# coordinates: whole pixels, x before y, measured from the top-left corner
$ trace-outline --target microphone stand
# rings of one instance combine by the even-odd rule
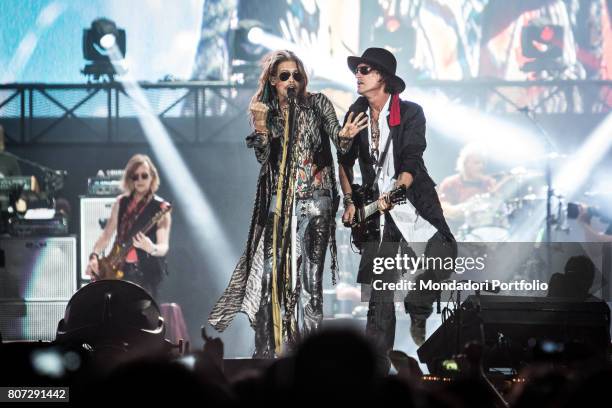
[[[455,312],[456,328],[456,353],[457,355],[461,353],[461,343],[462,321],[462,317],[461,294],[461,290],[457,290],[457,308]]]
[[[288,124],[289,128],[287,133],[289,138],[287,148],[287,158],[284,171],[285,177],[283,181],[283,187],[282,191],[287,192],[289,183],[294,181],[289,179],[292,160],[293,148],[295,141],[294,135],[295,125],[296,92],[295,88],[288,88],[287,93],[289,105],[289,109]],[[291,233],[291,241],[284,241],[281,250],[281,257],[279,270],[283,270],[285,263],[285,256],[289,243],[294,240],[293,219],[292,220]],[[285,204],[287,197],[285,193],[282,199],[282,204],[281,209],[285,209]],[[294,257],[292,257],[292,266],[295,262]],[[292,218],[293,218],[294,209],[292,207]],[[292,272],[292,281],[294,278]]]
[[[55,170],[45,166],[38,163],[18,156],[12,153],[4,151],[4,154],[13,158],[36,169],[37,169],[43,173],[45,185],[48,184],[49,180],[53,177],[59,177],[63,178],[67,175],[67,171],[63,170]],[[58,190],[62,188],[55,188],[54,186],[53,191]]]
[[[462,350],[461,340],[462,336],[462,329],[463,323],[462,319],[461,290],[457,289],[456,291],[457,295],[456,306],[452,316],[455,324],[455,348],[456,354],[460,354]],[[483,323],[481,316],[481,305],[480,294],[481,290],[477,289],[475,292],[475,309],[477,318],[479,321],[479,332],[483,346],[485,340]],[[483,288],[483,291],[496,294],[499,293],[499,289],[489,289],[487,283],[487,287]],[[460,280],[456,283],[465,283],[470,282],[469,280]],[[482,283],[484,282],[472,281],[472,283]],[[441,282],[451,282],[450,280],[446,280]]]
[[[522,108],[517,107],[519,112],[523,113],[531,122],[539,132],[546,144],[547,150],[545,166],[545,178],[547,187],[546,200],[545,237],[544,241],[546,245],[547,273],[548,278],[552,275],[552,252],[551,248],[552,236],[551,236],[553,220],[552,213],[552,198],[554,194],[552,183],[552,169],[551,162],[552,156],[556,153],[554,144],[547,131],[542,127],[540,123],[536,118],[534,110],[526,106]]]

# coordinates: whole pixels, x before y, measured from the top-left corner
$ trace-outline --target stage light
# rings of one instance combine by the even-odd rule
[[[118,29],[114,21],[104,18],[100,18],[93,21],[90,28],[83,30],[83,54],[85,59],[89,61],[101,61],[110,62],[111,55],[107,50],[111,48],[116,44],[118,47],[121,59],[125,57],[126,51],[126,34],[124,29]],[[117,58],[113,56],[111,58]]]
[[[233,38],[233,59],[245,62],[258,63],[261,58],[265,55],[267,48],[261,44],[261,40],[264,36],[265,28],[263,24],[256,20],[242,20],[232,32]]]
[[[81,72],[87,76],[93,76],[94,80],[97,80],[101,77],[106,76],[112,81],[115,75],[125,73],[122,69],[117,70],[117,66],[116,62],[123,59],[126,54],[126,33],[124,29],[119,29],[114,21],[104,18],[100,18],[93,21],[90,28],[83,30],[83,40],[82,45],[84,58],[92,63],[85,66]],[[110,52],[115,49],[117,52]]]
[[[264,37],[264,30],[259,27],[252,27],[248,32],[247,37],[250,42],[256,44],[260,44]]]
[[[563,54],[563,38],[564,32],[562,26],[552,24],[532,23],[523,28],[521,34],[521,48],[524,57],[531,59],[520,68],[526,72],[552,70],[554,71],[561,70],[564,66],[561,58]]]
[[[268,50],[267,46],[262,43],[265,38],[265,27],[258,20],[243,20],[238,23],[237,27],[233,28],[230,34],[232,69],[232,74],[237,74],[242,82],[256,82],[259,75],[259,62]]]
[[[116,44],[116,37],[112,34],[106,34],[100,39],[100,43],[102,47],[106,49],[110,49],[112,47]]]
[[[114,280],[102,280],[86,285],[74,294],[68,303],[64,317],[58,324],[56,344],[89,344],[94,350],[114,345],[125,350],[140,349],[144,351],[159,351],[165,349],[166,343],[164,339],[165,329],[164,322],[158,306],[152,297],[138,285],[126,281]]]

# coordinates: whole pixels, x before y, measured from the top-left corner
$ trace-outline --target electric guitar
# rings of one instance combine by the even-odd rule
[[[379,211],[378,206],[378,197],[374,195],[375,191],[371,187],[354,184],[352,187],[352,199],[356,208],[354,219],[350,223],[352,239],[353,244],[361,251],[364,243],[372,240],[372,235],[378,232],[379,226],[378,219],[371,217]],[[387,198],[388,203],[396,205],[402,204],[406,202],[406,186],[400,185],[389,192]]]
[[[98,262],[99,268],[97,273],[92,272],[96,279],[113,279],[118,280],[123,278],[124,274],[120,269],[123,264],[128,253],[133,247],[133,239],[137,234],[141,232],[145,234],[153,228],[153,227],[163,216],[171,211],[172,207],[170,203],[164,203],[161,208],[149,221],[145,226],[131,235],[125,242],[121,243],[115,242],[108,256],[99,259]]]

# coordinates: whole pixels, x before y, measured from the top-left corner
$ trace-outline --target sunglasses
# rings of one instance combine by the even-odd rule
[[[284,71],[279,74],[278,78],[283,82],[287,81],[292,76],[295,81],[300,82],[304,79],[301,73],[297,72],[289,73],[291,72]]]
[[[358,72],[363,75],[367,75],[375,69],[369,66],[359,66],[361,67],[356,67],[353,72],[354,72],[355,76]]]
[[[134,181],[138,181],[139,179],[146,180],[149,178],[149,174],[147,173],[141,173],[139,174],[134,174],[131,176],[131,180]]]

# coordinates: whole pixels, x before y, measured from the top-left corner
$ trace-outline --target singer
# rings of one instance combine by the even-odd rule
[[[339,151],[346,152],[354,136],[368,125],[364,114],[350,115],[344,127],[340,127],[334,108],[325,94],[307,92],[308,78],[302,62],[296,55],[289,51],[282,50],[270,53],[264,58],[258,88],[250,103],[250,117],[254,132],[247,137],[247,146],[253,148],[261,169],[258,177],[255,201],[246,247],[233,273],[228,286],[210,314],[209,321],[218,331],[223,331],[231,322],[237,312],[246,313],[255,332],[255,358],[271,358],[281,353],[283,344],[293,345],[298,339],[298,334],[307,335],[318,328],[323,319],[322,275],[328,242],[331,250],[332,280],[335,280],[336,258],[334,218],[339,200],[336,186],[331,141]]]

